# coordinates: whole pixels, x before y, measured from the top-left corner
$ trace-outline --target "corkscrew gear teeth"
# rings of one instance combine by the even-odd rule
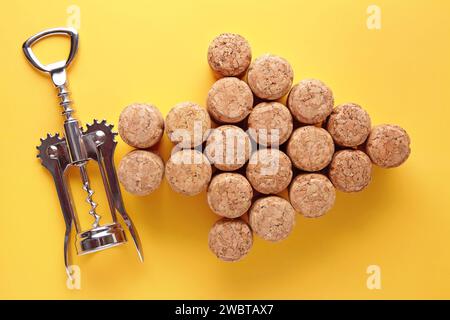
[[[123,244],[127,241],[125,232],[117,219],[117,211],[122,218],[128,228],[137,250],[139,258],[143,261],[143,254],[139,237],[132,221],[125,209],[114,164],[114,151],[117,143],[115,139],[116,133],[112,132],[113,127],[104,120],[100,122],[96,120],[86,126],[86,130],[82,129],[78,121],[73,116],[74,111],[67,86],[67,77],[66,70],[74,58],[78,47],[78,32],[71,28],[56,28],[43,31],[29,38],[23,45],[24,54],[30,63],[39,70],[50,74],[53,83],[56,88],[64,118],[64,137],[48,134],[45,138],[41,138],[41,143],[38,147],[38,157],[45,168],[50,171],[54,181],[65,223],[66,230],[64,240],[64,259],[67,275],[71,277],[68,245],[73,226],[77,235],[76,247],[79,255],[98,251]],[[37,42],[47,37],[56,35],[69,36],[71,43],[71,48],[68,59],[46,65],[42,64],[34,54],[31,47]],[[83,190],[87,193],[86,200],[90,208],[88,212],[94,220],[91,227],[86,230],[82,229],[77,216],[66,177],[68,167],[78,167],[80,174]],[[113,222],[105,225],[100,224],[101,215],[97,213],[98,204],[94,200],[94,191],[91,187],[86,164],[90,161],[97,162],[105,189]]]
[[[114,127],[114,125],[110,124],[108,124],[106,120],[103,120],[99,122],[97,119],[94,119],[92,123],[87,123],[86,126],[86,130],[83,131],[84,134],[99,132],[99,131],[102,132],[111,139],[113,139],[115,143],[115,136],[117,136],[117,133],[112,131]]]
[[[58,133],[54,134],[56,135],[46,134],[48,135],[44,138],[40,138],[41,145],[35,147],[38,151],[37,157],[41,159],[50,157],[51,155],[51,151],[49,154],[49,147],[54,146],[63,141],[64,140],[60,138]]]

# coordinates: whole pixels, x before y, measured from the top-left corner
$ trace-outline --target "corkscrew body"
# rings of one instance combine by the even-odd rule
[[[64,118],[64,137],[49,135],[41,141],[41,145],[37,147],[39,157],[43,166],[48,169],[53,177],[65,222],[64,255],[66,269],[70,276],[69,268],[70,264],[69,249],[72,227],[77,232],[76,246],[78,254],[85,254],[116,246],[126,242],[126,234],[118,221],[116,211],[120,214],[126,225],[135,244],[139,257],[143,262],[143,254],[138,234],[132,222],[125,209],[114,164],[114,151],[117,143],[114,138],[116,134],[112,130],[113,126],[108,124],[104,120],[100,122],[96,120],[83,129],[77,119],[72,116],[74,112],[67,87],[67,68],[74,58],[78,47],[78,32],[71,28],[56,28],[46,30],[31,37],[23,44],[24,54],[32,65],[39,70],[50,74],[52,81],[56,88]],[[32,45],[44,38],[54,35],[60,35],[69,36],[71,43],[71,48],[67,60],[43,66],[31,50]],[[67,169],[72,166],[79,167],[82,184],[82,188],[86,193],[86,201],[90,207],[89,213],[94,220],[90,229],[84,230],[80,226],[67,181]],[[89,161],[97,161],[104,186],[113,222],[105,225],[100,224],[101,217],[97,212],[97,204],[94,200],[94,191],[92,190],[86,166]]]

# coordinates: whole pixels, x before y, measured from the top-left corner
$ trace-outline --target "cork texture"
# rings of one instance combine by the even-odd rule
[[[206,141],[205,154],[211,163],[218,169],[224,171],[233,171],[243,167],[250,157],[251,144],[249,136],[239,127],[232,125],[223,125],[213,130]]]
[[[250,134],[257,143],[263,146],[276,146],[285,143],[289,138],[293,130],[293,119],[291,114],[287,107],[280,103],[276,102],[262,102],[255,106],[248,119],[248,126]]]
[[[164,120],[162,114],[155,106],[148,104],[141,104],[137,103],[128,106],[120,113],[118,128],[119,133],[123,141],[129,145],[136,148],[148,148],[153,146],[159,142],[162,136],[164,129]]]
[[[241,35],[229,33],[225,33],[218,36],[210,43],[207,55],[208,62],[211,68],[215,73],[217,77],[242,76],[248,68],[251,62],[251,48],[247,40],[243,37]]]
[[[373,128],[367,140],[366,150],[373,163],[384,168],[390,168],[397,167],[404,163],[408,158],[410,154],[410,137],[404,129],[396,125],[389,125],[378,125]]]
[[[237,78],[231,77],[223,78],[215,82],[208,93],[207,100],[207,108],[212,118],[221,123],[236,123],[241,121],[246,118],[251,111],[253,106],[253,95],[248,85],[243,81]]]
[[[211,166],[206,157],[200,152],[196,150],[187,149],[183,149],[172,154],[166,165],[165,175],[168,182],[171,187],[175,192],[186,195],[191,196],[198,194],[206,189],[211,178],[212,172]]]
[[[331,89],[319,80],[313,79],[306,79],[295,85],[291,90],[288,97],[287,103],[290,110],[294,116],[299,122],[307,124],[316,124],[326,120],[327,117],[331,114],[334,104],[334,98]]]
[[[223,217],[230,218],[236,218],[241,216],[248,211],[252,203],[253,191],[252,187],[245,177],[240,174],[234,173],[223,173],[217,175],[212,179],[207,191],[207,199],[209,206],[213,212]]]
[[[192,102],[183,102],[174,106],[167,115],[165,125],[166,132],[172,143],[180,144],[180,146],[187,147],[195,147],[203,143],[207,137],[207,133],[211,127],[211,121],[208,112],[203,108],[197,104]]]
[[[337,152],[336,152],[331,163],[329,173],[329,177],[334,186],[339,190],[345,192],[357,192],[362,190],[368,186],[371,180],[372,168],[372,164],[370,159],[364,152],[357,150],[342,150]]]
[[[295,130],[290,139],[287,146],[287,153],[291,159],[295,167],[302,170],[312,172],[321,170],[329,164],[333,156],[335,150],[333,140],[329,133],[324,129],[313,126],[305,126]]]
[[[247,77],[248,83],[251,89],[256,96],[262,99],[271,100],[276,100],[282,97],[288,93],[292,85],[294,73],[292,68],[288,62],[284,58],[270,54],[266,54],[256,59],[249,67]]]
[[[290,187],[289,194],[289,198],[292,205],[296,210],[306,217],[311,218],[316,218],[321,216],[328,212],[334,205],[336,197],[336,192],[334,187],[330,180],[325,176],[321,174],[316,174],[300,174],[294,179]]]
[[[253,204],[250,210],[249,217],[249,222],[252,229],[257,235],[265,240],[275,242],[285,239],[292,231],[295,225],[295,211],[291,204],[286,200],[280,197],[274,196],[271,196],[259,199]]]
[[[252,231],[247,223],[240,219],[231,219],[223,218],[214,224],[209,233],[208,242],[210,250],[221,260],[229,262],[235,262],[240,260],[248,254],[253,244],[253,236]]]
[[[369,135],[371,128],[371,121],[367,112],[358,105],[353,103],[348,103],[337,106],[332,112],[328,120],[327,129],[333,138],[336,144],[347,147],[355,147],[364,143]]]
[[[142,196],[150,194],[160,186],[164,172],[164,164],[161,158],[157,155],[149,151],[141,150],[134,150],[123,157],[118,168],[118,179],[127,192],[136,195]]]
[[[252,154],[246,170],[246,175],[254,189],[263,194],[276,194],[281,192],[288,187],[293,175],[291,161],[285,153],[277,149],[261,149]]]

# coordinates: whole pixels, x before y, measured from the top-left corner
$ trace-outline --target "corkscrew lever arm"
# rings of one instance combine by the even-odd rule
[[[52,136],[48,135],[46,139],[41,139],[41,145],[36,148],[39,150],[38,156],[41,160],[41,164],[50,172],[54,180],[55,185],[65,223],[64,250],[64,260],[66,271],[70,279],[71,276],[69,268],[71,264],[68,247],[72,226],[75,225],[76,232],[78,229],[78,223],[75,217],[75,212],[67,182],[66,183],[65,172],[70,164],[66,142],[57,136]]]
[[[112,126],[107,125],[105,121],[100,122],[100,123],[95,120],[93,124],[87,126],[87,129],[84,133],[83,138],[87,147],[88,154],[90,158],[98,162],[98,163],[106,191],[108,200],[113,218],[116,218],[115,210],[117,210],[128,228],[134,243],[139,257],[142,262],[145,260],[139,235],[130,217],[126,212],[122,197],[116,172],[114,164],[114,153],[117,143],[113,137],[117,134],[112,132]]]
[[[69,278],[71,278],[71,274],[70,267],[71,263],[69,255],[70,255],[68,245],[69,245],[74,215],[72,202],[69,191],[67,189],[63,170],[59,167],[55,165],[54,170],[50,169],[51,174],[52,174],[57,192],[64,218],[65,222],[64,249],[64,261],[66,272]]]
[[[144,260],[144,256],[141,243],[140,238],[136,229],[131,219],[127,213],[124,205],[115,169],[114,164],[113,156],[109,154],[104,154],[103,159],[104,163],[108,177],[109,183],[113,196],[114,203],[116,207],[128,228],[131,235],[137,251],[139,257],[142,263]]]

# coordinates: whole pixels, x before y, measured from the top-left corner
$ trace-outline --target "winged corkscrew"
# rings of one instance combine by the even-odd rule
[[[38,147],[38,156],[43,166],[49,170],[54,180],[65,223],[64,256],[66,270],[70,278],[70,269],[69,246],[71,231],[74,225],[76,232],[76,247],[79,255],[98,251],[123,244],[127,241],[125,232],[118,220],[116,212],[121,216],[126,225],[135,244],[139,257],[143,262],[143,253],[139,237],[136,229],[124,206],[114,164],[114,153],[117,142],[115,140],[116,133],[112,131],[113,127],[104,120],[99,122],[95,120],[83,130],[78,121],[73,116],[74,112],[67,88],[67,79],[66,70],[74,58],[77,51],[79,38],[77,31],[71,28],[56,28],[43,31],[29,38],[23,45],[24,54],[32,65],[40,71],[49,73],[56,88],[65,119],[64,124],[64,137],[48,134],[46,138],[41,139],[41,143]],[[56,35],[69,36],[71,43],[71,48],[67,60],[45,65],[41,63],[34,54],[31,48],[35,43],[47,37]],[[84,230],[79,223],[66,178],[67,169],[72,166],[78,167],[83,189],[86,193],[86,202],[90,205],[89,213],[93,219],[92,227]],[[108,201],[110,211],[112,218],[112,223],[101,225],[101,216],[97,211],[98,204],[94,201],[94,192],[91,186],[86,164],[90,161],[96,161],[98,164]]]

